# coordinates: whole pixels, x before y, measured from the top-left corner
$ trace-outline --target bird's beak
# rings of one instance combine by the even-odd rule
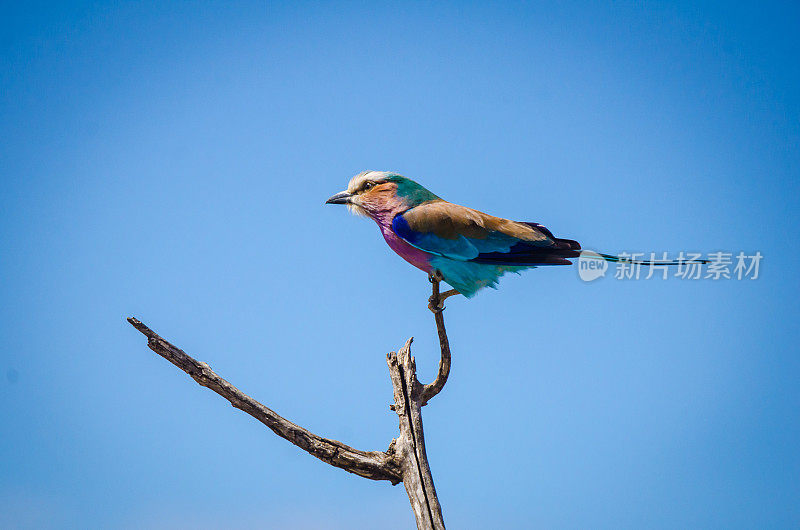
[[[327,200],[325,204],[349,204],[352,194],[346,191],[342,191],[334,195]]]

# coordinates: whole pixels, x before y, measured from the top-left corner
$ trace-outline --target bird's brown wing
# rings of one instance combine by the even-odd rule
[[[410,229],[417,233],[432,234],[441,238],[453,240],[461,236],[472,239],[482,240],[492,236],[502,235],[539,246],[549,246],[553,241],[547,233],[531,225],[493,216],[477,210],[440,200],[418,206],[404,213],[403,217]]]

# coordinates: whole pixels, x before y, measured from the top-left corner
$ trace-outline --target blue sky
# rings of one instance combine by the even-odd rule
[[[385,449],[397,430],[384,354],[413,334],[421,378],[433,377],[438,356],[425,276],[390,252],[372,223],[322,203],[362,169],[394,170],[418,180],[444,198],[501,216],[540,223],[599,251],[759,251],[765,256],[757,281],[580,281],[574,267],[540,269],[503,279],[500,290],[449,302],[445,313],[455,360],[445,391],[424,410],[428,453],[446,521],[451,528],[782,528],[800,525],[800,414],[797,251],[800,162],[800,15],[791,3],[385,3],[86,3],[3,5],[0,20],[0,163],[4,193],[0,194],[0,404],[0,526],[7,528],[411,528],[414,521],[403,487],[367,481],[321,463],[284,441],[150,352],[124,318],[134,315],[259,400],[310,430],[364,449]]]

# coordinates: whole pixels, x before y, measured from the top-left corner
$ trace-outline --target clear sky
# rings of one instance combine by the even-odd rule
[[[413,334],[421,378],[433,377],[438,356],[425,276],[389,251],[373,224],[323,202],[363,169],[393,170],[418,180],[448,200],[509,218],[544,223],[557,234],[602,252],[759,251],[764,255],[758,280],[580,281],[575,267],[539,269],[503,279],[500,290],[449,301],[445,315],[454,354],[448,387],[424,410],[428,455],[449,528],[783,528],[800,526],[800,389],[798,259],[800,176],[800,13],[793,3],[384,3],[71,3],[5,3],[0,14],[0,297],[0,528],[412,528],[413,519],[403,487],[372,482],[327,466],[281,439],[152,353],[124,317],[136,316],[256,398],[312,431],[363,449],[385,449],[397,430],[384,354]]]

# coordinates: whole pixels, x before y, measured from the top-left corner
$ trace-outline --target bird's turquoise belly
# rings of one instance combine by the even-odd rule
[[[536,267],[526,266],[513,266],[495,265],[453,260],[433,255],[430,260],[430,267],[441,272],[446,282],[465,296],[469,298],[475,295],[480,288],[487,287],[496,288],[499,278],[507,272],[515,272]]]

